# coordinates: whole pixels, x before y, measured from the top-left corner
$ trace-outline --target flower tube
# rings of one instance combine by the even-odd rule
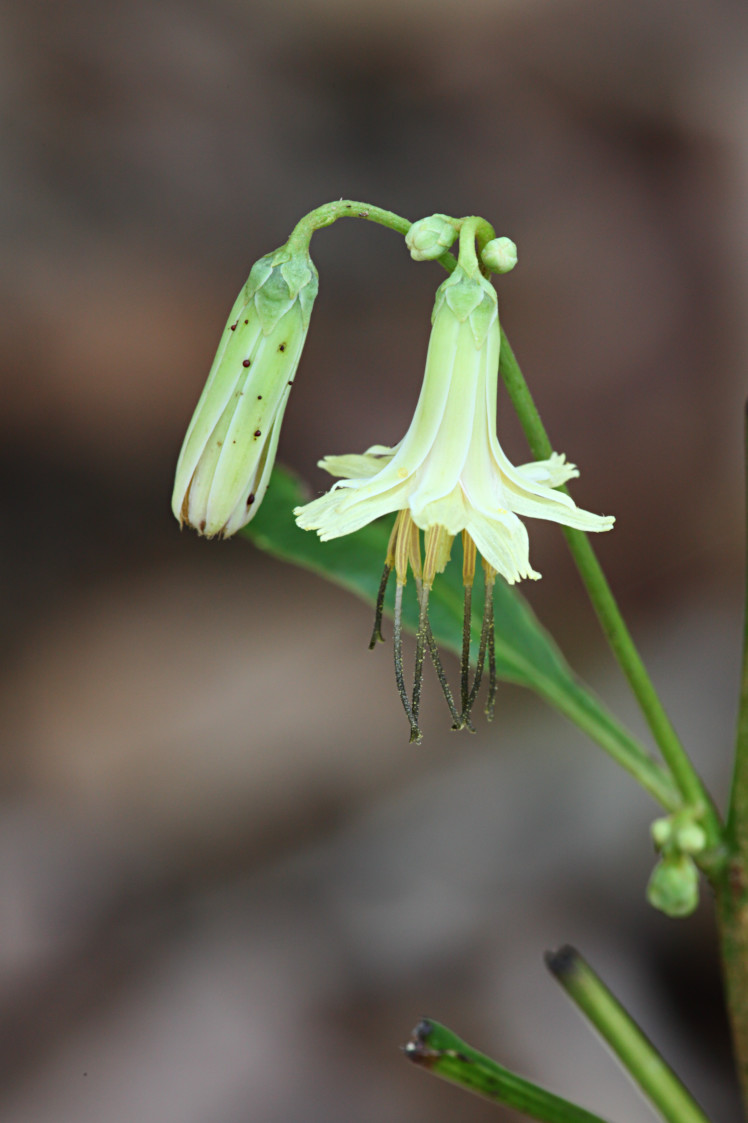
[[[282,420],[306,337],[311,311],[318,287],[318,273],[306,251],[291,253],[285,246],[256,262],[232,309],[205,386],[184,440],[177,466],[171,507],[177,519],[207,537],[230,537],[253,518],[264,496],[275,458]]]

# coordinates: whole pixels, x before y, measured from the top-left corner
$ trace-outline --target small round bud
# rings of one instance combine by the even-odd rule
[[[661,859],[654,869],[647,887],[646,896],[651,905],[671,917],[683,917],[693,912],[698,904],[698,872],[692,859],[688,855],[678,854]]]
[[[655,820],[651,825],[650,830],[653,841],[658,850],[663,848],[670,840],[673,832],[672,820],[668,817]]]
[[[692,822],[687,822],[676,828],[674,836],[674,843],[676,848],[681,852],[687,854],[697,854],[704,850],[707,840],[705,831],[697,824]]]
[[[457,232],[449,216],[436,214],[420,220],[412,224],[405,237],[406,244],[413,259],[419,261],[437,259],[449,249],[457,236]]]
[[[500,237],[488,242],[482,251],[481,258],[486,268],[495,273],[502,274],[511,271],[518,262],[518,254],[516,244],[510,239],[506,237]]]

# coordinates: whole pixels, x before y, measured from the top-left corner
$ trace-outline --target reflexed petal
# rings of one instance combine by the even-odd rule
[[[303,506],[293,509],[297,524],[303,529],[316,530],[323,541],[357,531],[375,519],[407,506],[405,483],[395,487],[368,496],[360,491],[346,488],[337,488]]]
[[[549,459],[541,461],[534,461],[517,467],[517,471],[533,482],[542,484],[551,488],[557,488],[572,479],[579,477],[579,471],[575,465],[567,462],[564,454],[559,454],[554,452]]]
[[[480,555],[511,584],[521,579],[539,579],[541,575],[532,569],[529,562],[529,540],[526,528],[519,518],[510,512],[503,512],[492,519],[473,512],[466,529],[472,538]]]
[[[322,468],[335,477],[343,477],[353,479],[361,479],[370,478],[378,473],[384,465],[391,459],[391,455],[387,457],[364,454],[352,454],[334,455],[323,457],[318,463],[318,467]]]

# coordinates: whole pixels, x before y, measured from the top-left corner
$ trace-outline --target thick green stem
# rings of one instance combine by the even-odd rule
[[[623,1007],[575,949],[567,946],[554,953],[546,954],[546,963],[548,968],[580,1010],[603,1038],[651,1103],[668,1123],[708,1123],[707,1117],[677,1076]]]
[[[699,812],[708,839],[705,866],[718,866],[724,862],[721,824],[716,809],[699,776],[684,749],[657,694],[586,534],[570,528],[563,528],[564,535],[603,630],[615,656],[630,685],[653,735],[671,772],[685,803]],[[506,336],[502,330],[500,371],[535,459],[548,459],[553,450],[527,385]]]
[[[745,1112],[748,1119],[748,889],[745,860],[736,856],[715,885],[716,903],[724,981],[737,1071],[742,1093]]]

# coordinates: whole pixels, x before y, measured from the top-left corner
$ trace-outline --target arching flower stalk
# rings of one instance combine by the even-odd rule
[[[493,590],[498,575],[510,583],[541,576],[530,567],[528,535],[522,517],[542,518],[585,531],[610,530],[615,519],[581,510],[568,495],[554,490],[579,473],[561,454],[515,468],[497,442],[496,417],[500,338],[496,291],[481,273],[475,250],[474,229],[467,219],[461,227],[459,265],[437,292],[423,385],[410,428],[396,447],[374,446],[362,455],[326,456],[319,465],[340,479],[328,493],[295,510],[298,526],[316,531],[323,541],[352,533],[382,515],[398,512],[390,539],[378,601],[371,647],[381,638],[381,621],[386,585],[393,568],[396,575],[394,634],[396,680],[411,729],[411,741],[420,741],[419,712],[424,658],[427,647],[435,666],[456,728],[471,727],[471,715],[487,660],[489,670],[488,717],[492,717],[496,687]],[[428,599],[436,575],[446,568],[454,537],[461,532],[463,544],[464,615],[459,713],[443,672],[428,621]],[[412,695],[405,689],[402,654],[402,599],[409,569],[413,573],[420,605]],[[477,666],[471,686],[469,670],[472,594],[477,555],[481,555],[484,574],[484,611]]]

